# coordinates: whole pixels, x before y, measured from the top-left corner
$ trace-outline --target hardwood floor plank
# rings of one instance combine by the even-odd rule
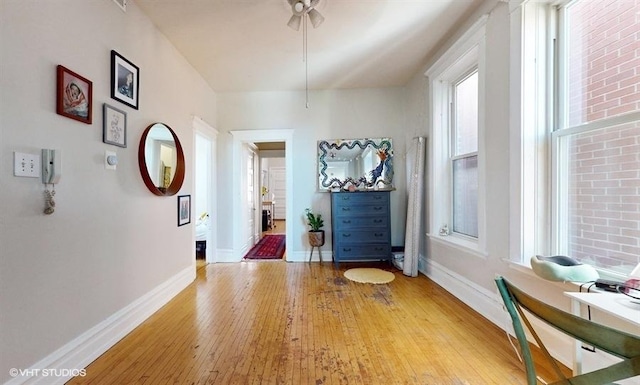
[[[72,379],[68,384],[259,384],[369,385],[414,384],[444,385],[525,384],[524,371],[504,332],[424,276],[410,279],[388,265],[376,265],[394,272],[396,280],[384,285],[360,284],[343,278],[343,271],[353,266],[342,264],[338,270],[331,263],[252,262],[206,265],[198,269],[196,281],[90,365],[86,376]]]

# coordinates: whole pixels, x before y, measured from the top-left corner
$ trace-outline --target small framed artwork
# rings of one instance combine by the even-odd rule
[[[118,109],[105,103],[103,106],[103,142],[117,146],[126,148],[126,127],[127,115],[125,112]]]
[[[92,82],[59,64],[57,67],[57,103],[56,112],[61,115],[88,124],[92,124]]]
[[[111,50],[111,97],[135,109],[138,109],[139,93],[139,68],[129,61],[120,55],[115,50]]]
[[[191,219],[191,199],[190,195],[183,195],[178,197],[178,226],[182,226],[190,223]]]

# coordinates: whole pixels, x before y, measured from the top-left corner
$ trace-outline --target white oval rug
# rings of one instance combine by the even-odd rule
[[[348,279],[357,282],[362,283],[383,284],[388,283],[394,280],[395,276],[393,273],[381,269],[375,268],[353,268],[345,271],[344,276]]]

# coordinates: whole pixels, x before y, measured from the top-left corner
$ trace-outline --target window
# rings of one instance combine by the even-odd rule
[[[483,96],[482,87],[484,76],[484,31],[485,17],[478,21],[425,73],[429,78],[432,107],[432,138],[430,142],[433,161],[430,200],[431,198],[430,228],[435,230],[429,236],[433,239],[482,257],[486,257],[484,234],[483,164],[482,143],[483,122],[482,117]]]
[[[522,170],[523,228],[535,228],[536,240],[523,247],[525,259],[533,253],[568,255],[603,270],[627,274],[640,260],[640,46],[637,39],[640,34],[640,0],[611,1],[607,0],[575,0],[558,5],[530,2],[523,5],[522,30],[522,131]],[[550,200],[530,193],[532,187],[541,194],[550,192]],[[534,159],[533,166],[526,164],[527,159]],[[544,169],[549,165],[550,173]]]
[[[450,132],[452,139],[452,144],[450,160],[451,162],[453,191],[452,220],[453,224],[452,231],[457,233],[476,238],[478,237],[478,114],[478,72],[475,68],[472,73],[452,85],[453,100],[452,104],[453,116]]]

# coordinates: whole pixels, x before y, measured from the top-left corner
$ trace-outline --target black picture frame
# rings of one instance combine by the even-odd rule
[[[127,114],[123,111],[105,103],[103,105],[103,142],[109,144],[125,148],[127,147],[126,139],[127,135]]]
[[[137,110],[139,107],[139,80],[140,72],[137,66],[122,56],[113,49],[111,52],[111,97],[116,100]]]
[[[178,201],[177,210],[178,227],[191,223],[191,195],[182,195],[178,196],[177,203]]]
[[[57,65],[57,72],[56,109],[57,114],[88,124],[92,124],[92,82],[78,74],[61,65]]]

